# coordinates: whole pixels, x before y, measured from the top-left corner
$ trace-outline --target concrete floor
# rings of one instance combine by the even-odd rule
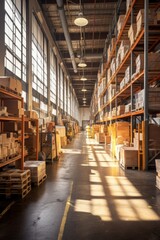
[[[155,172],[139,172],[136,170],[130,170],[124,171],[119,167],[117,162],[110,158],[108,154],[104,151],[103,145],[96,144],[94,140],[86,139],[85,135],[81,133],[63,150],[63,156],[59,161],[52,164],[47,164],[47,179],[38,187],[33,187],[31,192],[22,200],[16,201],[5,215],[0,219],[0,239],[11,240],[62,240],[123,240],[160,240],[160,192],[155,186]]]

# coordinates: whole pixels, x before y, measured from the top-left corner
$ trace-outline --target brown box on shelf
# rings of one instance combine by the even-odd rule
[[[112,74],[110,66],[107,71],[107,82],[109,82],[111,78]]]
[[[124,23],[125,17],[125,15],[120,15],[118,20],[117,25],[118,35],[120,31],[121,30]]]
[[[137,24],[131,24],[131,25],[128,31],[128,36],[130,41],[130,45],[132,46],[134,42],[136,36],[137,30]]]
[[[119,105],[117,108],[117,115],[121,115],[124,114],[125,110],[125,105]]]
[[[120,83],[120,90],[122,90],[124,88],[125,84],[125,79],[124,77]]]
[[[138,150],[133,147],[122,147],[120,151],[120,165],[125,168],[136,168],[138,165]]]
[[[12,78],[13,77],[4,76],[0,76],[0,85],[5,87],[6,89],[8,88],[18,93],[22,93],[22,82],[21,84],[20,80]]]
[[[160,68],[160,53],[154,53],[152,52],[148,54],[148,58],[149,66],[148,66],[150,71],[154,71],[154,70],[158,71]]]

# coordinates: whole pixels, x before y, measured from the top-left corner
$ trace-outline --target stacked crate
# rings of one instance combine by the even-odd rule
[[[121,147],[120,154],[120,163],[121,167],[125,169],[130,168],[134,169],[138,167],[138,150],[133,147]]]
[[[31,189],[31,179],[30,170],[22,170],[16,169],[14,170],[10,170],[3,172],[0,173],[0,193],[1,195],[5,195],[7,197],[16,196],[24,198],[30,191]]]
[[[44,161],[25,161],[24,165],[24,169],[29,170],[30,170],[31,174],[31,181],[34,185],[39,186],[46,178],[47,177],[46,172],[46,162]]]

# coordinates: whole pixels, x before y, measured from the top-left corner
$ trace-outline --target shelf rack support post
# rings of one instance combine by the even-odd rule
[[[133,67],[134,63],[133,58],[133,51],[131,52],[130,67],[130,80],[131,82],[131,77],[133,74]],[[132,144],[133,140],[133,128],[134,130],[133,123],[133,117],[131,114],[131,120],[130,135],[130,141]],[[132,83],[130,88],[131,96],[131,111],[133,111],[133,87]],[[133,22],[133,9],[132,7],[131,14],[131,25]]]
[[[143,164],[143,170],[148,170],[148,136],[148,125],[149,121],[148,106],[148,16],[149,0],[144,0],[144,129],[145,143],[144,147]]]

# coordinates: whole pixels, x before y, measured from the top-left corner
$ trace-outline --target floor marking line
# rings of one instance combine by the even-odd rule
[[[68,213],[70,206],[71,197],[72,193],[73,186],[73,182],[72,180],[70,188],[70,192],[66,202],[66,204],[63,216],[61,223],[61,224],[58,236],[58,240],[62,240],[63,235],[66,222]]]
[[[0,218],[8,211],[15,202],[14,201],[10,203],[0,214]]]

